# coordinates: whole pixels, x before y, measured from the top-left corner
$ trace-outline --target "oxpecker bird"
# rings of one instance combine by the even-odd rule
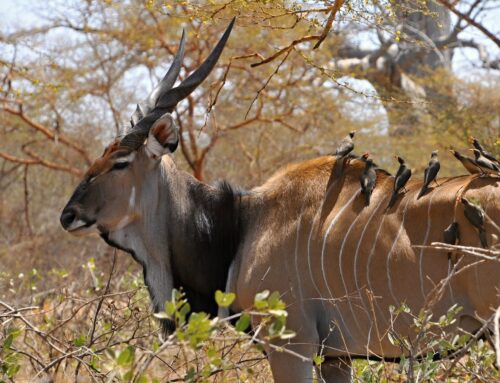
[[[479,151],[484,157],[493,162],[497,164],[500,164],[499,160],[492,154],[484,149],[477,139],[473,137],[471,137],[471,141],[475,149],[479,150]]]
[[[430,160],[427,167],[424,172],[424,183],[420,192],[416,199],[420,198],[426,193],[431,182],[434,181],[437,183],[435,180],[438,173],[440,169],[440,164],[437,155],[438,151],[436,150],[432,152]]]
[[[460,239],[459,229],[458,222],[453,222],[444,230],[443,235],[443,242],[452,245],[456,245]],[[452,253],[450,251],[448,254],[448,259],[452,261],[454,263],[456,263],[456,257],[453,257]]]
[[[395,156],[400,164],[400,165],[395,177],[393,192],[391,199],[388,205],[387,209],[389,209],[393,206],[397,199],[398,194],[400,190],[405,188],[406,183],[407,183],[411,176],[411,169],[406,166],[404,159],[398,156]]]
[[[476,149],[469,149],[474,152],[475,158],[475,164],[479,167],[481,171],[484,175],[493,173],[494,174],[499,174],[500,172],[500,165],[486,158],[480,150]]]
[[[482,247],[487,248],[487,242],[486,233],[484,228],[485,214],[483,210],[480,206],[473,204],[465,198],[461,197],[461,201],[464,206],[464,215],[472,225],[478,229],[479,233],[479,237]]]
[[[474,159],[470,157],[463,155],[457,151],[452,149],[450,151],[454,156],[457,159],[461,162],[464,167],[470,174],[474,174],[481,173],[481,169],[477,166]]]
[[[370,198],[376,183],[376,167],[372,160],[368,158],[368,154],[364,154],[361,158],[365,160],[365,167],[360,177],[361,190],[365,197],[365,206],[369,206],[370,202]]]
[[[341,140],[336,150],[335,155],[339,158],[345,157],[347,155],[354,149],[353,136],[354,138],[355,131],[351,131],[348,135]]]

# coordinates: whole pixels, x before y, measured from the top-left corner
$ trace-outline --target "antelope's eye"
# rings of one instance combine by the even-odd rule
[[[113,166],[111,170],[118,170],[126,168],[130,163],[131,162],[123,161],[121,162],[116,162]]]

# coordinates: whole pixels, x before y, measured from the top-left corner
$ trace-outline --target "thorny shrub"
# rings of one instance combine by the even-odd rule
[[[82,382],[194,382],[227,381],[266,382],[272,381],[269,366],[262,351],[265,344],[277,338],[293,343],[294,333],[286,327],[287,310],[278,292],[264,291],[257,294],[252,309],[228,318],[211,318],[204,313],[190,313],[190,305],[182,291],[173,290],[171,301],[166,302],[164,311],[153,315],[149,306],[149,298],[140,276],[130,270],[120,277],[118,284],[113,273],[116,261],[113,257],[113,265],[107,277],[91,259],[84,267],[91,275],[93,289],[86,285],[77,291],[53,291],[28,305],[14,306],[0,300],[0,319],[2,323],[0,337],[0,382],[29,381]],[[499,371],[494,367],[495,353],[488,343],[467,333],[449,334],[446,330],[454,321],[461,308],[453,305],[443,317],[435,319],[426,311],[414,314],[404,304],[399,307],[391,307],[390,314],[393,321],[405,314],[413,319],[416,340],[412,343],[404,336],[391,331],[387,335],[391,342],[400,348],[404,356],[398,364],[360,360],[354,361],[355,382],[383,382],[476,381],[491,382],[500,380]],[[178,330],[165,339],[161,337],[156,317],[174,319]],[[235,298],[235,294],[218,291],[214,298],[221,308],[227,308]],[[464,348],[467,353],[460,351],[455,359],[433,360],[433,354],[449,356]],[[321,352],[310,357],[316,366],[320,366],[325,359]],[[36,289],[37,273],[32,271],[29,284]],[[58,277],[64,280],[68,276],[63,270],[54,270]],[[288,352],[286,348],[273,347],[270,352]]]

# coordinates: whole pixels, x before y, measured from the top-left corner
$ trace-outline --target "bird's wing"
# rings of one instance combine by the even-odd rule
[[[427,167],[424,171],[424,184],[427,184],[431,182],[429,180],[428,182],[429,167]]]
[[[440,167],[439,163],[438,163],[433,166],[430,167],[428,173],[428,183],[432,182],[432,180],[434,180],[438,173]],[[426,181],[427,183],[427,180]]]

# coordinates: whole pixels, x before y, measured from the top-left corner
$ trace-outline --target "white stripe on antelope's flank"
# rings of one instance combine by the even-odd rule
[[[340,249],[339,256],[339,269],[342,283],[345,293],[346,298],[349,294],[343,273],[342,266],[342,260],[344,247],[348,237],[352,229],[355,225],[361,215],[361,211],[352,222],[343,238]],[[353,307],[350,299],[348,297],[348,302],[350,309],[353,318],[359,333],[361,332],[361,328],[357,319],[354,313]],[[355,269],[354,272],[355,275]]]
[[[448,283],[449,290],[450,294],[450,298],[453,303],[455,300],[453,292],[451,280]],[[451,273],[453,269],[453,266],[451,258],[449,259],[448,260],[448,270],[447,275],[448,277]]]
[[[372,288],[370,276],[370,266],[371,262],[380,234],[384,222],[387,215],[384,214],[379,226],[371,249],[369,254],[368,259],[366,266],[366,274],[368,289],[375,295],[376,295]],[[410,199],[410,192],[405,194],[404,198],[407,198],[407,201],[405,205],[403,215],[402,222],[401,227],[404,222],[404,218],[406,214],[406,209]],[[381,318],[385,318],[385,313],[380,307],[378,300],[375,299],[374,301],[378,311],[381,315]],[[391,251],[392,253],[392,248]]]
[[[353,261],[353,271],[356,291],[360,292],[357,275],[357,261],[359,249],[363,239],[366,229],[377,211],[383,204],[386,200],[385,198],[381,198],[381,200],[378,205],[374,208],[364,226],[362,232],[360,236],[357,240],[357,245],[356,250]],[[351,231],[354,226],[361,215],[360,213],[353,221],[343,239],[340,251],[339,260],[339,265],[343,287],[344,287],[346,296],[348,295],[347,287],[344,279],[341,265],[342,261],[343,252],[344,246]],[[361,329],[354,313],[351,301],[349,300],[350,309],[357,327],[361,333]],[[362,294],[360,294],[361,301],[364,308],[369,317],[369,311],[364,301]],[[392,179],[388,177],[384,183],[378,188],[380,189],[375,188],[375,192],[378,190],[385,190],[384,188],[385,184]]]
[[[297,227],[296,238],[295,249],[294,260],[295,270],[297,281],[297,285],[299,297],[299,304],[301,308],[302,314],[305,316],[303,301],[303,296],[301,284],[301,280],[298,265],[298,252],[299,246],[300,232],[302,221],[302,210],[301,213]]]
[[[313,235],[314,227],[314,222],[318,222],[317,232],[319,233],[320,229],[320,225],[319,221],[320,215],[325,203],[338,180],[339,179],[335,179],[332,183],[327,189],[323,200],[320,207],[311,224],[311,229],[308,237],[307,246],[307,256],[309,273],[311,281],[317,293],[319,298],[322,298],[322,295],[316,283],[312,270],[311,263],[311,259],[310,248]]]
[[[399,229],[397,234],[393,242],[390,250],[387,256],[386,263],[387,275],[389,290],[392,297],[397,307],[398,307],[399,303],[395,296],[393,289],[390,268],[390,262],[393,254],[394,248],[400,236],[404,229],[405,220],[406,216],[407,208],[410,198],[408,198],[403,211],[403,215]]]
[[[378,228],[375,238],[374,238],[372,247],[369,254],[368,259],[366,263],[366,276],[368,289],[375,297],[375,292],[374,292],[371,284],[370,273],[370,266],[373,254],[382,228],[386,217],[387,215],[384,214]],[[377,307],[377,309],[381,315],[381,318],[385,318],[383,311],[380,309],[379,304],[377,299],[374,299],[375,304]],[[372,319],[376,320],[376,318]]]
[[[376,209],[374,209],[372,213],[366,222],[358,241],[354,258],[354,271],[355,269],[354,278],[355,282],[356,290],[360,289],[358,281],[358,274],[356,271],[357,269],[358,255],[361,244],[363,241],[364,236],[367,229],[379,207],[382,205],[385,200],[384,198],[379,204]]]
[[[426,231],[422,245],[425,246],[428,240],[429,235],[432,222],[431,217],[431,209],[433,198],[437,194],[438,190],[434,189],[431,196],[429,200],[427,212],[427,224]],[[419,273],[421,293],[424,300],[424,302],[426,298],[424,288],[423,264],[423,256],[424,248],[421,248],[419,254]]]
[[[361,189],[358,189],[351,197],[342,207],[337,214],[332,220],[329,225],[324,235],[321,253],[321,267],[324,281],[329,293],[331,299],[334,300],[334,297],[327,280],[324,262],[326,250],[326,245],[328,237],[330,232],[333,228],[335,224],[344,211],[361,192]],[[352,339],[352,335],[349,329],[343,318],[341,313],[336,304],[335,303],[335,307],[338,313],[343,324]]]

